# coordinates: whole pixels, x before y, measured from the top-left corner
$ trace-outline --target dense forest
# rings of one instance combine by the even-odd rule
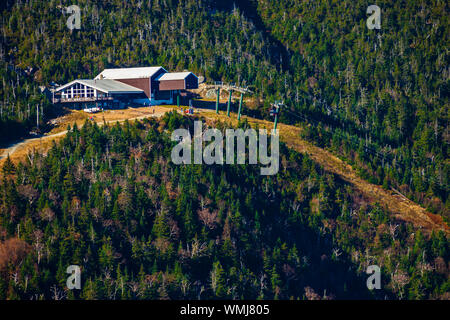
[[[7,161],[3,168],[3,180],[0,185],[0,298],[5,299],[95,299],[297,299],[388,298],[413,299],[434,298],[448,299],[449,286],[447,262],[449,258],[448,242],[443,232],[426,235],[411,225],[393,220],[388,213],[366,199],[356,190],[333,175],[325,172],[308,157],[281,146],[280,173],[275,176],[261,176],[257,165],[174,165],[170,160],[171,149],[176,144],[170,140],[170,131],[182,127],[193,131],[193,119],[170,113],[159,122],[155,120],[103,126],[86,122],[81,129],[74,126],[63,140],[51,148],[47,155],[32,154],[27,161],[16,166]],[[66,267],[75,263],[82,268],[83,290],[64,290],[67,277]],[[369,291],[366,286],[366,267],[373,264],[382,266],[382,289]],[[230,126],[219,122],[216,127],[223,130]],[[247,129],[247,122],[239,124]]]
[[[73,4],[68,1],[8,1],[2,14],[1,29],[1,59],[4,79],[1,94],[3,98],[0,128],[24,123],[30,129],[36,122],[35,94],[39,95],[38,85],[48,85],[53,82],[63,84],[77,78],[92,78],[105,68],[161,65],[169,70],[180,71],[188,69],[209,79],[229,81],[259,86],[264,82],[263,90],[274,84],[265,77],[277,77],[278,70],[271,56],[271,46],[237,8],[232,12],[216,10],[208,1],[110,1],[78,1],[77,5],[81,8],[81,30],[69,30],[66,25],[69,14],[63,14],[63,7]],[[44,106],[43,118],[52,110],[48,104],[40,104]],[[22,131],[8,131],[8,136],[24,134]],[[31,81],[30,88],[26,92],[24,82]],[[28,103],[33,106],[29,111]]]
[[[447,221],[450,217],[448,197],[449,89],[449,6],[447,1],[376,1],[380,8],[382,25],[380,30],[369,30],[366,25],[368,3],[364,1],[326,1],[263,0],[247,2],[254,3],[264,25],[275,39],[282,43],[290,60],[289,66],[293,79],[286,87],[284,94],[290,102],[295,113],[287,112],[287,118],[297,115],[297,121],[310,124],[307,137],[321,145],[328,147],[360,168],[361,175],[370,181],[387,187],[394,187],[414,200],[425,205],[431,211],[441,213]]]
[[[39,92],[38,85],[67,82],[77,78],[90,78],[107,67],[162,65],[171,70],[191,70],[206,77],[208,81],[223,80],[252,86],[256,93],[256,108],[267,118],[269,103],[275,99],[284,99],[287,105],[281,120],[290,123],[308,124],[306,137],[319,145],[330,149],[359,168],[362,177],[388,188],[393,187],[430,210],[449,220],[448,177],[449,69],[448,3],[440,0],[382,1],[376,3],[382,8],[382,29],[370,31],[366,26],[367,1],[323,1],[273,0],[224,2],[211,0],[167,1],[162,0],[102,1],[78,1],[82,16],[82,29],[70,31],[66,26],[67,15],[62,8],[73,3],[59,0],[46,1],[10,0],[3,4],[0,39],[1,71],[4,85],[0,89],[0,142],[22,136],[36,125],[37,117],[42,126],[53,115],[52,108]]]

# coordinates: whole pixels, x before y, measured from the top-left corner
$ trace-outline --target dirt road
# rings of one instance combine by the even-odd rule
[[[39,141],[46,140],[52,140],[67,133],[67,130],[60,132],[51,135],[47,135],[35,138],[30,138],[14,144],[10,146],[4,150],[2,155],[0,155],[0,160],[4,159],[5,158],[9,155],[13,155],[17,150],[25,147],[30,144],[32,144]]]
[[[45,150],[50,146],[52,141],[56,140],[64,136],[67,132],[64,128],[75,123],[80,129],[87,118],[91,116],[96,123],[101,126],[105,123],[112,123],[136,120],[141,120],[145,118],[156,117],[160,117],[167,112],[175,109],[175,107],[160,107],[151,107],[135,109],[117,110],[111,110],[107,112],[94,114],[87,114],[80,111],[76,111],[58,124],[58,126],[48,134],[35,138],[25,139],[11,145],[4,149],[0,149],[0,167],[7,156],[9,155],[12,161],[17,163],[18,162],[25,159],[27,154],[34,149],[41,151]]]

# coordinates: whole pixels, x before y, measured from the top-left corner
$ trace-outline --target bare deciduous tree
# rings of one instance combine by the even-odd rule
[[[19,266],[22,262],[24,258],[31,248],[26,242],[20,239],[16,238],[12,238],[0,243],[0,271],[5,271],[8,267],[9,263],[14,266]]]
[[[407,274],[403,271],[396,268],[396,271],[391,276],[392,286],[395,292],[399,294],[400,299],[402,299],[404,294],[404,287],[408,284],[410,280]]]
[[[389,224],[389,232],[391,236],[393,241],[395,240],[396,235],[396,231],[399,226],[398,224],[392,225],[394,224]]]
[[[321,300],[321,296],[316,293],[315,293],[314,289],[308,286],[304,288],[305,292],[305,295],[308,300]]]
[[[55,285],[53,285],[50,290],[51,290],[52,298],[54,300],[63,300],[66,296],[66,292]]]
[[[198,211],[198,215],[201,222],[210,229],[215,229],[216,226],[218,222],[218,212],[216,211],[211,212],[206,208],[203,209]]]

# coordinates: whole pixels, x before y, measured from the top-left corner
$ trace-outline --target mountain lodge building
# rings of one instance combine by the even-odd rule
[[[186,90],[198,88],[198,77],[191,72],[179,72],[169,73],[162,67],[139,67],[137,68],[127,68],[105,69],[93,79],[85,80],[75,80],[59,87],[54,90],[52,99],[54,104],[65,104],[72,108],[78,109],[95,107],[110,108],[121,108],[125,107],[129,104],[148,105],[173,104],[177,95],[186,95]]]

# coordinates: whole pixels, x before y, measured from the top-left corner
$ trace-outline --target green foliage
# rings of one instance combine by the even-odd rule
[[[8,158],[2,172],[11,177],[0,182],[0,245],[4,248],[7,238],[17,237],[32,245],[33,250],[17,264],[0,264],[0,299],[54,298],[62,292],[66,277],[65,268],[74,263],[82,265],[83,289],[66,296],[70,299],[262,298],[281,299],[326,296],[340,298],[400,298],[419,299],[448,297],[448,238],[442,233],[427,235],[395,220],[387,212],[313,163],[312,159],[282,147],[282,167],[276,177],[261,177],[257,166],[175,166],[168,160],[173,144],[156,121],[147,121],[100,127],[87,123],[80,129],[74,126],[60,143],[54,145],[46,156],[37,154],[33,160],[14,167]],[[172,72],[187,69],[211,79],[251,85],[256,97],[256,115],[266,114],[271,100],[283,98],[288,106],[281,114],[281,121],[291,124],[308,120],[304,135],[321,147],[328,147],[355,166],[363,177],[386,188],[393,187],[436,212],[448,217],[448,73],[448,4],[435,0],[424,5],[419,1],[378,2],[382,10],[382,31],[366,30],[366,1],[308,1],[286,0],[237,1],[235,8],[210,0],[166,1],[82,1],[82,30],[69,31],[60,7],[73,3],[53,1],[8,1],[2,8],[2,58],[0,64],[0,142],[11,142],[39,124],[41,129],[55,111],[37,87],[54,81],[62,84],[77,78],[91,78],[105,68],[161,65]],[[384,283],[381,292],[367,292],[364,266],[378,263],[382,268]],[[169,113],[160,121],[163,130],[193,127],[189,119]]]
[[[107,67],[162,65],[169,70],[181,71],[188,69],[211,80],[220,80],[250,85],[255,92],[257,111],[248,111],[255,115],[268,117],[269,102],[282,97],[289,107],[281,116],[281,121],[291,123],[306,121],[311,124],[320,123],[308,137],[320,146],[330,148],[360,168],[361,176],[374,183],[399,189],[408,197],[448,219],[450,213],[445,204],[448,200],[448,140],[446,128],[449,121],[448,104],[448,81],[445,69],[449,59],[448,5],[444,1],[432,0],[425,7],[421,1],[382,1],[376,4],[382,8],[382,30],[370,30],[365,26],[367,1],[321,1],[279,0],[243,1],[226,4],[211,0],[125,2],[117,0],[102,2],[87,0],[79,4],[82,10],[82,29],[70,31],[66,26],[67,15],[62,14],[57,1],[8,2],[1,16],[10,17],[1,21],[6,52],[0,64],[3,85],[0,89],[0,142],[15,139],[36,126],[36,105],[42,110],[38,120],[41,128],[56,113],[37,87],[52,82],[64,83],[77,78],[91,78]]]
[[[253,2],[262,24],[287,52],[290,57],[285,94],[285,99],[295,112],[285,112],[283,121],[307,121],[312,127],[307,128],[306,136],[320,146],[328,147],[360,168],[361,176],[373,183],[399,189],[407,196],[448,220],[450,212],[445,204],[448,200],[448,139],[446,132],[449,120],[448,79],[447,75],[441,72],[448,62],[449,31],[448,4],[437,0],[428,2],[425,7],[421,1],[380,1],[376,3],[381,9],[381,30],[369,30],[366,26],[367,1],[332,1],[262,0]]]
[[[448,240],[443,233],[425,236],[408,225],[400,224],[393,237],[389,226],[399,224],[378,206],[368,205],[359,193],[329,174],[316,174],[322,171],[307,157],[281,146],[281,169],[276,177],[261,176],[257,165],[246,166],[246,171],[239,165],[209,166],[174,165],[167,155],[172,147],[169,126],[177,122],[193,131],[192,119],[169,114],[159,123],[154,120],[102,127],[86,122],[81,130],[74,127],[60,143],[55,144],[46,156],[36,154],[33,163],[27,162],[17,167],[15,175],[21,177],[20,181],[5,180],[0,185],[0,228],[7,238],[19,236],[34,248],[23,263],[0,269],[1,279],[10,279],[20,264],[18,283],[0,282],[0,296],[12,299],[28,299],[36,294],[47,300],[64,291],[67,265],[76,264],[82,268],[82,290],[71,292],[67,299],[162,299],[192,298],[231,299],[235,298],[300,299],[315,292],[320,297],[326,289],[327,297],[344,298],[363,298],[406,297],[416,299],[440,297],[448,292],[446,261],[449,257]],[[385,283],[381,292],[369,293],[365,286],[365,264],[381,264]],[[400,287],[395,281],[395,275],[403,273],[409,282]]]

